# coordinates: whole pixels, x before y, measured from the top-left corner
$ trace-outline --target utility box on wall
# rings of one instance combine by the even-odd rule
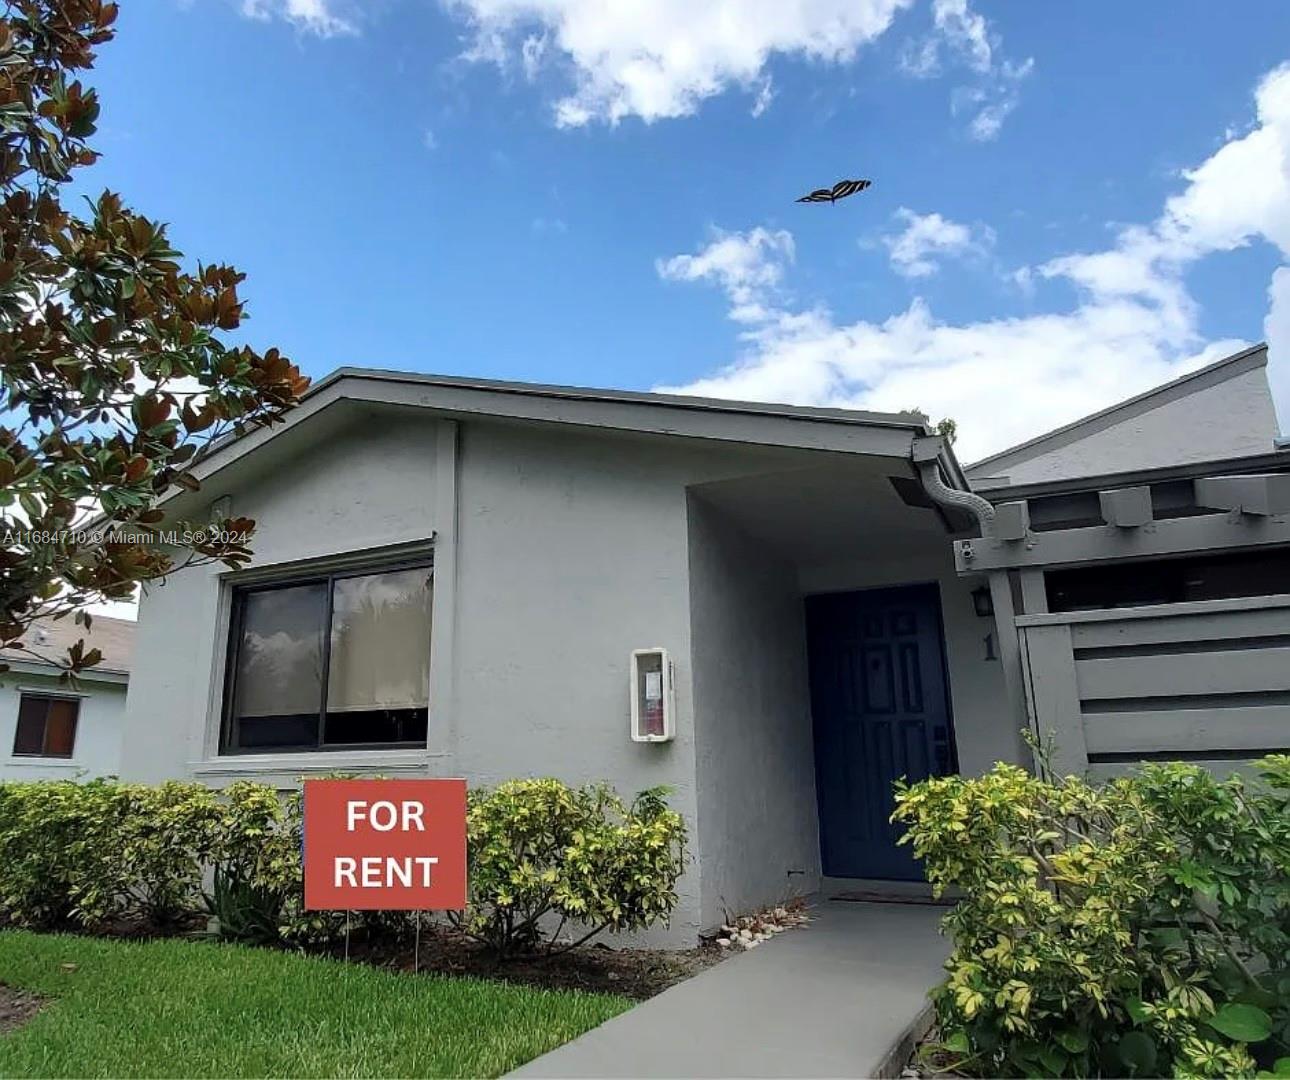
[[[664,742],[672,740],[675,734],[675,699],[674,668],[665,648],[634,649],[631,656],[631,739],[637,742]]]

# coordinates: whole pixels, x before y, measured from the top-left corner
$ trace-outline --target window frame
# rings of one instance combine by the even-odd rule
[[[277,575],[271,578],[232,585],[230,613],[228,624],[223,695],[217,752],[219,756],[266,755],[384,750],[408,751],[427,750],[429,745],[429,710],[427,686],[427,733],[424,740],[416,742],[371,742],[326,744],[327,696],[330,671],[334,585],[337,580],[418,569],[428,570],[432,589],[431,611],[434,605],[434,561],[431,556],[394,561],[349,565],[332,569],[302,570],[298,573]],[[245,622],[246,599],[248,595],[318,584],[326,584],[320,702],[316,742],[291,745],[244,747],[236,745],[240,725],[234,711],[236,682]],[[425,648],[430,649],[431,640],[427,640]]]
[[[31,688],[27,689],[19,688],[18,710],[16,715],[14,729],[14,739],[10,752],[12,758],[61,761],[74,760],[79,730],[80,709],[83,699],[83,695],[61,693]],[[62,701],[69,702],[75,706],[75,714],[73,718],[71,748],[67,754],[52,753],[47,750],[49,738],[49,704],[54,701]],[[21,752],[17,749],[23,702],[28,699],[42,699],[45,704],[42,732],[41,751],[36,753]]]

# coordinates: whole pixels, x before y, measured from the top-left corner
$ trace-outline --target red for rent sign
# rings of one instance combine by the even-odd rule
[[[466,781],[460,779],[353,780],[318,779],[304,782],[304,901],[307,910],[461,910],[466,904]]]

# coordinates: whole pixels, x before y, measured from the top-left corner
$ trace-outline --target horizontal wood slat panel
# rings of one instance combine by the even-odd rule
[[[1153,710],[1085,715],[1084,720],[1089,755],[1108,753],[1222,750],[1278,750],[1290,747],[1290,706],[1274,705],[1208,709]]]
[[[1075,665],[1080,696],[1083,701],[1199,694],[1208,695],[1290,689],[1290,648],[1263,648],[1250,650],[1122,657],[1078,660]]]
[[[1286,635],[1290,635],[1290,608],[1270,608],[1236,613],[1217,613],[1205,615],[1166,616],[1153,620],[1142,619],[1071,624],[1072,642],[1076,649],[1179,643]]]
[[[1250,780],[1257,779],[1257,773],[1251,760],[1198,760],[1187,762],[1205,768],[1217,777],[1222,778],[1238,773]],[[1087,777],[1090,781],[1099,782],[1125,775],[1140,768],[1140,763],[1128,762],[1098,763],[1088,765]]]

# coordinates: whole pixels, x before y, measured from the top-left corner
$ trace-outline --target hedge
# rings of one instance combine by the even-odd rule
[[[108,930],[130,919],[163,931],[190,926],[203,914],[214,915],[222,937],[304,946],[329,944],[356,926],[383,933],[406,931],[411,917],[395,912],[344,913],[303,910],[300,793],[280,794],[270,786],[243,781],[218,792],[197,783],[172,782],[154,786],[91,780],[0,783],[0,920],[26,928]],[[667,807],[662,789],[647,790],[628,806],[605,784],[573,789],[553,779],[512,781],[494,790],[471,791],[468,822],[469,906],[453,920],[465,932],[505,956],[557,944],[548,938],[568,925],[580,928],[574,942],[599,933],[638,930],[667,918],[676,902],[675,884],[683,868],[685,829],[680,815]]]
[[[955,939],[946,980],[933,992],[942,1034],[941,1051],[958,1071],[976,1075],[1191,1076],[1290,1075],[1290,756],[1274,755],[1258,763],[1259,780],[1247,784],[1239,775],[1220,780],[1198,766],[1157,763],[1098,787],[1072,776],[1049,782],[1005,764],[981,778],[941,777],[898,789],[896,814],[938,895],[951,886],[963,895],[944,922]]]

